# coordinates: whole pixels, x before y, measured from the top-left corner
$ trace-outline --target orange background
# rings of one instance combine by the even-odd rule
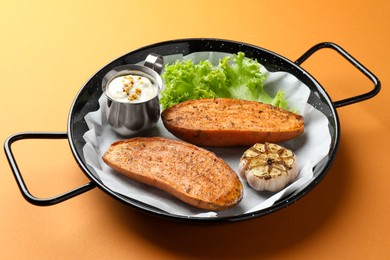
[[[341,140],[336,160],[325,178],[314,190],[294,204],[267,216],[232,224],[212,225],[195,225],[171,222],[142,214],[108,196],[98,188],[55,206],[37,207],[24,200],[17,187],[4,153],[0,154],[0,259],[193,259],[199,258],[284,259],[382,259],[390,257],[390,174],[389,160],[390,96],[388,85],[390,81],[390,30],[390,1],[229,1],[114,1],[2,1],[0,11],[0,74],[2,98],[0,104],[1,122],[0,141],[20,131],[66,131],[68,114],[74,97],[85,82],[99,69],[113,59],[137,48],[157,42],[174,39],[196,37],[211,37],[241,41],[269,49],[294,61],[309,48],[319,42],[332,41],[344,48],[377,76],[382,82],[382,91],[375,98],[338,109],[341,126]],[[13,147],[16,158],[30,190],[35,196],[48,197],[68,190],[89,181],[76,164],[66,140],[33,140],[17,142]],[[321,50],[301,65],[320,81],[334,101],[371,90],[373,84],[332,50]]]

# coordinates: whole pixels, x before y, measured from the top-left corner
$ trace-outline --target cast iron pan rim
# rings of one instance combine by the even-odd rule
[[[137,210],[152,216],[158,216],[164,219],[178,221],[201,223],[234,222],[236,221],[249,219],[269,214],[273,212],[288,206],[295,202],[313,189],[325,176],[333,162],[339,145],[339,137],[340,127],[338,115],[331,99],[322,86],[304,69],[293,62],[278,54],[260,47],[242,42],[212,38],[190,38],[184,39],[172,40],[156,43],[136,49],[113,60],[105,65],[93,75],[86,82],[76,95],[71,107],[68,118],[68,141],[76,161],[86,176],[102,190],[121,202]],[[151,210],[150,206],[145,206],[139,202],[125,197],[111,190],[92,174],[86,165],[82,160],[74,144],[73,129],[73,117],[75,104],[86,85],[94,76],[114,61],[121,59],[133,52],[139,52],[143,50],[148,49],[162,45],[191,42],[192,41],[217,41],[223,43],[233,43],[267,52],[277,58],[284,61],[302,73],[312,81],[320,93],[327,101],[335,120],[334,133],[334,137],[335,141],[331,145],[330,153],[325,166],[314,180],[302,190],[295,194],[289,199],[291,195],[278,201],[272,206],[259,211],[234,216],[220,217],[187,217],[180,215],[176,215],[159,210]],[[130,199],[134,203],[129,203]]]

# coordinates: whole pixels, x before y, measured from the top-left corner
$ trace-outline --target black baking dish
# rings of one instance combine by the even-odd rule
[[[20,190],[26,200],[33,204],[41,206],[54,205],[97,187],[116,199],[142,212],[169,219],[190,222],[222,222],[243,220],[266,215],[289,205],[311,191],[324,177],[333,163],[338,148],[340,135],[340,125],[336,108],[348,105],[368,99],[376,95],[380,90],[380,82],[375,76],[354,58],[339,46],[329,42],[319,43],[311,48],[294,62],[280,55],[266,49],[245,43],[227,40],[201,38],[203,39],[184,39],[167,41],[154,44],[132,51],[114,60],[102,68],[87,81],[76,96],[69,113],[67,132],[60,133],[32,132],[19,133],[11,136],[5,141],[4,147],[6,155]],[[223,217],[198,217],[194,218],[174,215],[114,192],[104,185],[93,173],[93,169],[86,164],[83,154],[84,139],[83,134],[89,130],[84,119],[86,114],[99,108],[98,99],[102,95],[101,82],[105,74],[113,68],[121,65],[138,63],[144,60],[149,53],[157,53],[161,55],[186,54],[203,51],[217,51],[231,53],[244,52],[247,57],[254,58],[269,71],[284,71],[293,75],[310,88],[311,92],[308,102],[314,107],[325,114],[329,122],[329,130],[332,141],[328,155],[314,167],[314,180],[303,189],[292,193],[278,201],[268,208],[247,214]],[[89,183],[70,191],[52,198],[37,198],[30,193],[19,170],[11,149],[11,143],[23,139],[68,139],[73,154],[78,164],[86,176],[90,179]],[[329,48],[334,50],[347,60],[374,83],[374,87],[366,93],[337,101],[333,101],[319,82],[300,66],[304,61],[317,51],[324,48]]]

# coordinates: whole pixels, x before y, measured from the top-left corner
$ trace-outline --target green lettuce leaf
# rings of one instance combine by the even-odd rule
[[[258,101],[287,109],[288,103],[284,96],[284,92],[279,90],[275,97],[271,97],[263,88],[263,83],[266,77],[260,70],[261,65],[255,60],[246,58],[244,52],[239,52],[231,58],[228,56],[220,60],[218,66],[213,66],[210,61],[206,60],[195,64],[190,60],[184,61],[177,61],[173,64],[167,64],[162,75],[164,81],[165,87],[161,93],[161,103],[164,109],[184,101],[192,99],[207,98],[231,98]]]

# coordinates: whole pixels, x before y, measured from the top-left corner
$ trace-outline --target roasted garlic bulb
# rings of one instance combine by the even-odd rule
[[[294,180],[297,176],[299,171],[296,156],[292,151],[276,144],[270,143],[257,143],[246,151],[245,151],[240,160],[239,169],[239,173],[248,183],[253,189],[260,191],[266,191],[275,192],[283,189],[286,185]]]

